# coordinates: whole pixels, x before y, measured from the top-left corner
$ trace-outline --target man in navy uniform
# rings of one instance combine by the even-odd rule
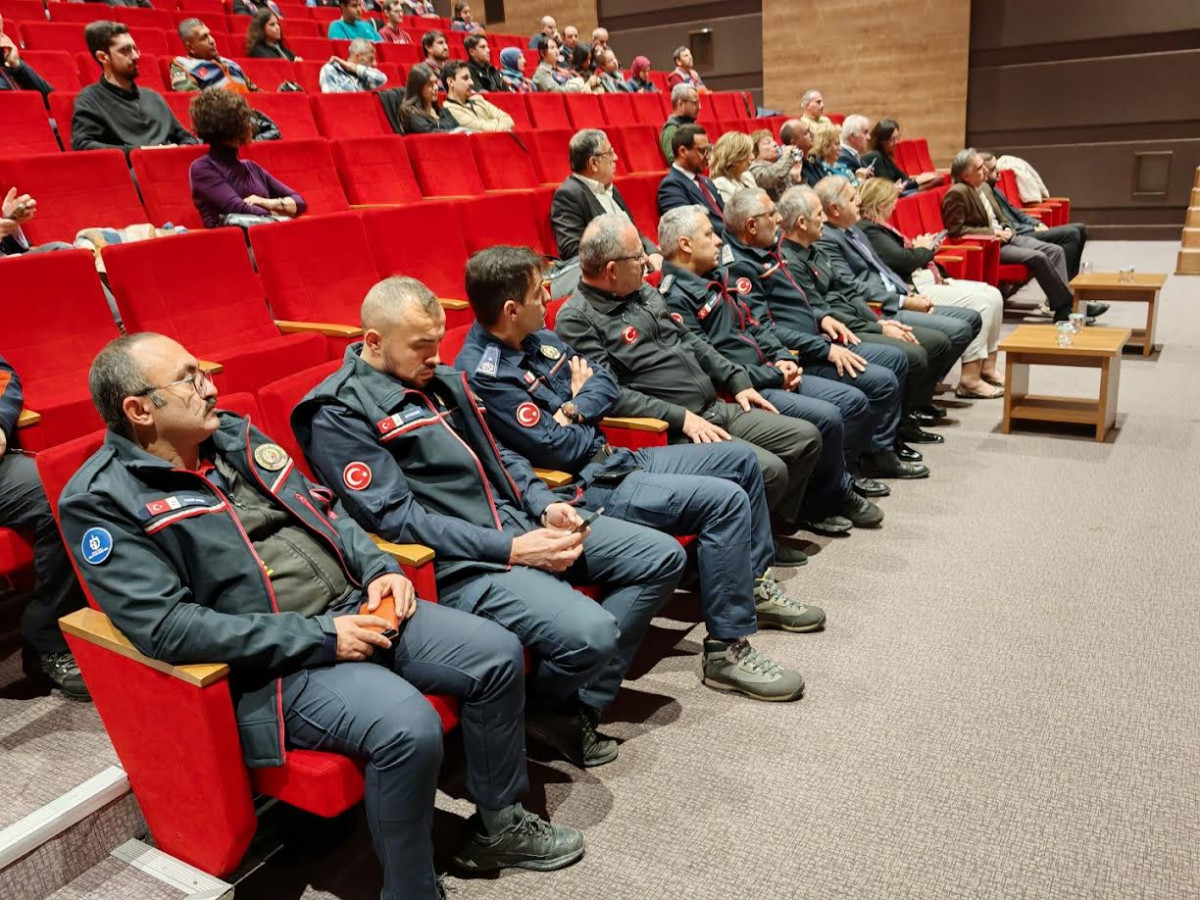
[[[389,278],[372,287],[362,305],[363,341],[348,347],[342,368],[311,391],[292,413],[293,428],[315,471],[330,484],[359,523],[391,541],[423,543],[435,549],[440,603],[489,618],[512,631],[538,657],[529,688],[537,705],[534,729],[578,765],[599,766],[617,758],[618,744],[595,730],[602,712],[612,702],[652,617],[676,588],[687,558],[676,541],[655,531],[601,516],[587,529],[578,511],[539,481],[528,462],[495,439],[463,374],[441,364],[437,354],[446,320],[438,299],[425,285],[412,278]],[[604,594],[599,604],[573,589],[571,584],[598,584]]]
[[[459,697],[469,793],[478,805],[454,861],[469,872],[515,866],[545,870],[569,865],[583,855],[583,837],[575,828],[549,825],[516,802],[528,787],[523,735],[523,658],[518,640],[491,621],[419,599],[395,562],[379,550],[326,489],[305,479],[286,452],[239,415],[216,411],[217,391],[188,350],[162,335],[143,333],[119,337],[97,355],[88,378],[93,400],[108,429],[104,444],[69,481],[59,502],[63,534],[86,584],[105,613],[142,654],[171,663],[222,662],[230,665],[240,742],[247,766],[278,767],[292,747],[322,749],[365,759],[365,811],[375,849],[384,868],[384,900],[431,900],[445,896],[434,871],[431,831],[442,750],[441,720],[422,692]],[[385,600],[396,609],[394,621],[374,614]]]

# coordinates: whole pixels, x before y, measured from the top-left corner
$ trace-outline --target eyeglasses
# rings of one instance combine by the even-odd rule
[[[711,144],[703,147],[695,147],[689,148],[705,157],[711,156],[712,148]]]
[[[644,264],[648,258],[646,252],[643,250],[637,254],[633,255],[620,256],[613,258],[613,262],[626,261],[640,261]]]
[[[198,370],[193,374],[162,386],[149,387],[132,396],[145,396],[160,390],[166,390],[176,386],[190,383],[197,395],[201,395],[205,384],[212,384],[212,379],[205,370]]]
[[[606,158],[615,161],[617,156],[615,149],[610,147],[607,151],[600,153],[593,154],[594,157],[599,158]]]

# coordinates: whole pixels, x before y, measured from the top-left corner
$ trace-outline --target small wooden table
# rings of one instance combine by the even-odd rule
[[[1130,329],[1091,326],[1072,336],[1072,346],[1057,346],[1057,328],[1053,325],[1021,325],[998,345],[1006,355],[1006,392],[1004,398],[1003,432],[1010,433],[1013,420],[1029,420],[1094,425],[1096,441],[1104,441],[1115,421],[1122,349],[1132,336]],[[1099,368],[1101,373],[1098,400],[1029,394],[1029,365],[1046,365]]]
[[[1095,272],[1076,276],[1069,284],[1074,291],[1074,312],[1084,311],[1088,301],[1133,302],[1143,302],[1147,304],[1146,325],[1144,329],[1132,329],[1131,345],[1141,347],[1143,356],[1150,356],[1155,348],[1156,305],[1159,292],[1168,277],[1164,274],[1148,273],[1132,273],[1129,283],[1122,283],[1118,272]]]

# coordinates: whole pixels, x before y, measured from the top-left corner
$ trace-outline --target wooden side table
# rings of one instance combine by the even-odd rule
[[[1006,353],[1006,384],[1004,400],[1003,431],[1010,434],[1014,420],[1025,420],[1094,425],[1096,440],[1102,442],[1115,422],[1122,349],[1131,337],[1131,329],[1087,327],[1080,333],[1072,335],[1072,346],[1060,347],[1057,343],[1057,328],[1053,325],[1021,325],[1000,343],[998,349]],[[1029,369],[1030,365],[1044,365],[1098,368],[1101,374],[1098,399],[1029,394]]]
[[[1164,274],[1148,273],[1134,273],[1129,283],[1122,283],[1118,272],[1095,272],[1076,276],[1069,284],[1074,292],[1074,312],[1084,311],[1088,301],[1131,302],[1142,302],[1148,304],[1145,329],[1133,329],[1130,344],[1141,347],[1143,356],[1150,356],[1155,348],[1156,306],[1159,292],[1168,277]]]

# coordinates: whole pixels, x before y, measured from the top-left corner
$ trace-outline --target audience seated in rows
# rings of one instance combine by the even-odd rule
[[[19,48],[10,36],[4,32],[3,16],[0,16],[0,56],[2,60],[0,67],[0,91],[31,90],[47,95],[55,89],[21,58]]]
[[[557,41],[552,38],[539,37],[536,48],[540,57],[540,61],[531,80],[535,90],[548,92],[591,93],[599,83],[599,78],[593,73],[582,73],[578,75],[561,65]]]
[[[578,27],[569,24],[562,32],[562,44],[560,48],[560,65],[577,74],[585,74],[593,70],[593,64],[590,45],[584,43],[580,43]]]
[[[486,31],[484,26],[473,20],[469,4],[462,0],[455,0],[451,25],[451,30],[456,32],[479,33]]]
[[[437,18],[438,14],[431,0],[401,0],[403,6],[407,14],[418,17]]]
[[[830,122],[813,125],[813,144],[807,155],[808,161],[818,180],[828,175],[841,173],[837,172],[835,168],[840,149],[840,130]]]
[[[628,93],[630,90],[621,70],[619,61],[614,51],[610,48],[603,51],[600,67],[597,73],[599,78],[598,91],[605,93]]]
[[[405,13],[402,0],[384,0],[383,9],[387,24],[379,31],[378,35],[381,42],[396,45],[409,45],[413,43],[411,36],[403,26],[403,20]]]
[[[732,131],[724,134],[719,138],[713,148],[709,170],[713,183],[719,191],[722,201],[727,203],[735,191],[744,187],[758,187],[754,177],[749,171],[753,152],[753,142],[750,136],[742,132]]]
[[[255,13],[248,28],[245,45],[246,55],[251,58],[278,59],[296,61],[301,60],[287,45],[283,35],[281,19],[274,11],[264,8]]]
[[[673,91],[675,87],[681,84],[689,86],[699,90],[706,90],[700,75],[693,67],[693,59],[691,51],[687,46],[680,46],[675,49],[673,56],[675,68],[667,77],[667,84]]]
[[[346,60],[334,56],[320,69],[319,82],[322,93],[340,93],[372,91],[382,88],[387,83],[387,76],[376,67],[376,52],[372,43],[361,38],[350,41]]]
[[[660,216],[668,210],[681,206],[699,205],[706,209],[715,232],[719,235],[724,236],[723,205],[719,190],[709,177],[702,173],[707,169],[712,150],[706,130],[698,124],[684,124],[677,129],[671,139],[673,162],[657,191],[657,206]]]
[[[524,74],[526,58],[519,48],[507,47],[502,50],[499,56],[501,64],[500,75],[507,90],[519,93],[528,93],[534,90],[533,84]]]
[[[273,0],[233,0],[231,9],[233,14],[255,16],[264,10],[269,11],[279,18],[283,18],[283,13]]]
[[[341,14],[340,18],[332,21],[328,27],[328,37],[332,40],[348,40],[363,39],[374,43],[383,42],[381,37],[372,23],[363,17],[363,0],[339,0]]]
[[[700,108],[699,91],[692,85],[678,84],[671,89],[672,113],[659,131],[659,145],[665,160],[669,164],[673,162],[672,139],[675,132],[680,126],[694,123],[699,114]]]
[[[438,102],[439,79],[426,65],[417,65],[410,70],[400,111],[400,121],[405,134],[445,133],[457,130],[460,126],[451,112]]]
[[[894,157],[895,147],[900,139],[900,128],[896,120],[885,117],[876,122],[870,133],[869,151],[862,155],[862,162],[873,167],[873,175],[896,182],[902,193],[908,193],[935,185],[941,181],[940,176],[935,173],[922,173],[912,177],[900,167]]]
[[[221,57],[212,34],[208,27],[199,18],[189,18],[179,24],[178,32],[187,55],[175,56],[170,65],[170,80],[172,89],[176,91],[199,91],[208,88],[216,88],[245,92],[259,90],[236,61]]]
[[[634,58],[631,64],[630,77],[625,82],[631,93],[658,93],[658,87],[648,77],[651,67],[651,62],[647,57],[638,55]]]
[[[490,46],[486,36],[482,34],[470,34],[462,41],[468,57],[467,64],[474,91],[493,91],[500,92],[510,90],[499,71],[491,62]]]
[[[437,30],[427,32],[423,35],[421,45],[425,56],[422,62],[430,71],[433,76],[437,81],[439,90],[445,91],[445,85],[441,80],[441,69],[450,59],[450,52],[446,37],[442,32]]]
[[[790,185],[790,174],[798,155],[795,147],[790,146],[780,147],[769,129],[762,129],[754,132],[751,136],[754,156],[749,167],[749,172],[753,177],[757,186],[764,190],[773,201],[778,202],[784,192]]]
[[[821,124],[832,125],[832,120],[824,114],[825,106],[822,93],[818,90],[810,89],[803,94],[800,103],[802,114],[801,118],[814,127]]]
[[[515,126],[511,116],[491,103],[481,95],[472,95],[471,74],[467,63],[452,59],[443,69],[442,77],[447,87],[447,96],[444,106],[458,126],[469,131],[484,132],[511,132]]]
[[[158,92],[137,86],[140,53],[125,24],[108,21],[95,21],[85,27],[84,36],[90,54],[103,69],[99,81],[82,89],[75,98],[71,130],[72,148],[76,150],[120,148],[127,153],[135,148],[198,143],[197,139],[180,124]]]
[[[813,147],[815,140],[813,125],[802,119],[790,119],[781,126],[780,133],[781,142],[786,146],[793,146],[795,153],[793,167],[788,176],[789,185],[803,183],[813,187],[821,177],[820,172],[809,158],[809,154]]]
[[[231,91],[205,90],[191,101],[190,110],[193,126],[200,139],[209,145],[208,153],[195,160],[189,169],[189,182],[193,201],[205,226],[211,228],[227,224],[251,224],[254,219],[291,218],[304,213],[307,207],[301,195],[272,176],[253,161],[239,159],[239,150],[253,139],[253,125],[250,107],[243,96]]]
[[[557,23],[553,16],[543,16],[540,21],[540,27],[538,32],[532,35],[528,43],[528,49],[537,49],[540,38],[550,39],[555,39],[558,34]]]

